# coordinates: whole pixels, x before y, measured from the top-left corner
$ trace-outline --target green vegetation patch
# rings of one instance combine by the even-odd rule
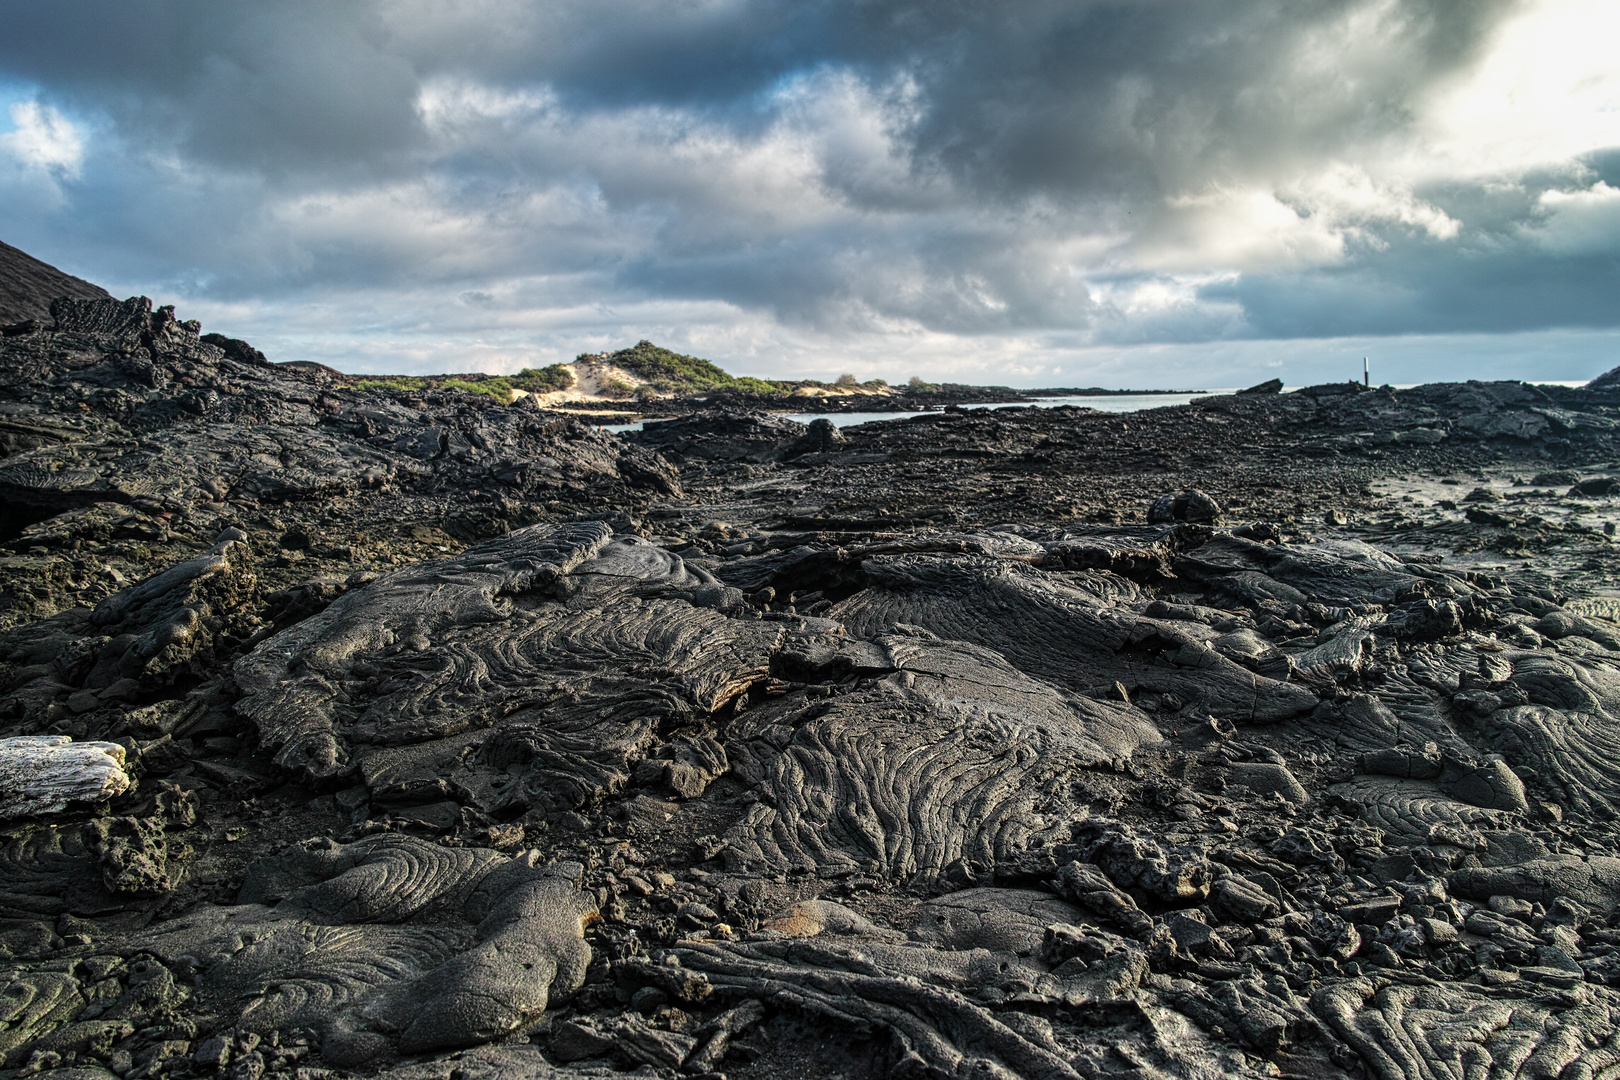
[[[790,391],[800,384],[732,375],[708,360],[677,353],[644,340],[632,347],[616,351],[603,357],[582,355],[580,361],[604,360],[633,374],[656,390],[664,393],[685,394],[718,389],[730,389],[762,394],[777,394]]]
[[[436,390],[480,394],[486,395],[503,404],[511,401],[513,389],[538,394],[569,389],[575,381],[571,373],[561,365],[552,365],[541,369],[527,368],[511,376],[468,377],[460,376],[386,376],[363,379],[355,384],[358,389],[391,392],[422,392]]]
[[[537,394],[566,390],[573,387],[575,379],[568,369],[558,363],[541,369],[526,368],[508,379],[515,388]]]

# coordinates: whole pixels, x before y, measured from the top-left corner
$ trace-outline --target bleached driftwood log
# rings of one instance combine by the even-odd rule
[[[124,769],[125,751],[120,744],[105,742],[74,742],[65,734],[0,739],[0,820],[61,811],[71,802],[94,802],[108,799],[127,791],[133,782]]]

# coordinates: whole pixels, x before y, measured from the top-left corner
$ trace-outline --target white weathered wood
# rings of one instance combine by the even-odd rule
[[[120,744],[104,742],[75,742],[65,734],[0,739],[0,819],[59,812],[73,802],[98,802],[123,793],[131,787],[133,781],[124,768],[125,750]]]

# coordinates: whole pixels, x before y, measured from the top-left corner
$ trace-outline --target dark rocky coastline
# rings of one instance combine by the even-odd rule
[[[612,407],[626,417],[683,415],[710,410],[737,412],[791,412],[830,415],[918,412],[966,405],[1037,403],[1046,398],[1079,397],[1164,396],[1201,391],[1144,391],[1085,388],[1013,389],[1008,387],[942,383],[919,388],[894,386],[881,393],[866,393],[832,397],[801,397],[786,393],[760,393],[727,389],[646,402],[631,399],[612,403]],[[560,403],[555,409],[599,414],[604,406],[599,402]]]
[[[0,735],[2,1072],[73,1080],[377,1076],[408,1080],[612,1075],[770,1077],[1605,1077],[1620,1056],[1620,598],[1612,536],[1620,486],[1620,391],[1490,383],[1245,393],[1127,415],[1063,407],[943,412],[845,429],[716,407],[621,438],[560,413],[468,393],[362,390],[315,366],[284,366],[147,303],[76,298],[0,341]]]
[[[613,407],[629,416],[666,416],[712,410],[739,412],[795,412],[831,415],[879,412],[910,412],[942,409],[952,405],[990,404],[1035,402],[1042,392],[1024,391],[1004,387],[955,384],[934,384],[925,389],[897,387],[878,392],[829,397],[799,397],[787,392],[765,393],[727,389],[674,397],[650,402],[638,402],[632,399],[613,403]],[[576,405],[562,404],[557,408],[598,411],[603,403],[583,402]]]

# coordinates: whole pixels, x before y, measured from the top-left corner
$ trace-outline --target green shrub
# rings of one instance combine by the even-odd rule
[[[798,384],[747,377],[735,377],[708,360],[677,353],[644,340],[631,347],[608,354],[604,360],[634,375],[660,393],[689,394],[721,389],[728,389],[769,395],[790,392]],[[580,356],[581,361],[599,359],[594,356]]]
[[[357,389],[391,392],[420,392],[436,390],[486,395],[503,404],[511,401],[514,388],[535,394],[568,389],[574,385],[574,377],[561,365],[551,365],[542,369],[527,368],[512,376],[490,376],[479,379],[439,376],[384,376],[363,379],[354,384]]]
[[[609,361],[659,389],[672,391],[705,389],[732,385],[735,380],[730,374],[707,360],[676,353],[642,339],[635,346],[612,353]]]
[[[573,375],[561,364],[554,364],[542,369],[526,368],[508,379],[515,388],[537,394],[571,389],[576,381]]]
[[[366,390],[397,391],[421,391],[430,388],[427,379],[405,376],[386,376],[377,378],[365,379],[355,384],[357,389]]]
[[[484,394],[501,403],[505,403],[511,400],[511,384],[503,377],[494,377],[477,381],[454,378],[445,379],[437,384],[436,389],[475,394]]]

